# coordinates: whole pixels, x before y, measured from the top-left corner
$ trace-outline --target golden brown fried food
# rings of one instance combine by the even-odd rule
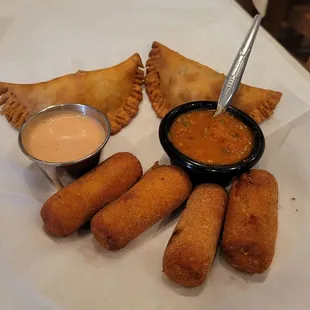
[[[125,61],[115,66],[109,68],[91,71],[79,71],[74,74],[70,74],[59,77],[49,81],[32,84],[17,84],[0,82],[0,108],[3,104],[0,114],[4,114],[9,122],[18,128],[32,115],[42,109],[52,105],[68,103],[82,103],[93,107],[99,110],[108,117],[111,125],[111,133],[114,134],[118,132],[131,121],[132,118],[137,114],[142,97],[142,85],[144,82],[144,72],[140,69],[143,65],[139,54],[134,54]]]
[[[240,270],[251,274],[256,273],[261,273],[267,269],[270,265],[274,256],[277,233],[278,219],[278,185],[276,180],[273,175],[266,171],[262,170],[252,170],[233,181],[230,193],[229,201],[226,219],[224,227],[222,242],[222,249],[228,263]]]
[[[149,54],[149,58],[146,63],[147,71],[145,84],[147,92],[153,108],[158,116],[162,117],[175,107],[187,102],[203,100],[217,101],[225,79],[224,75],[210,68],[185,57],[157,42],[153,42],[152,49]],[[238,90],[232,101],[232,105],[240,109],[250,115],[255,121],[259,123],[270,117],[281,98],[282,94],[275,91],[253,87],[241,83]]]
[[[227,200],[227,193],[222,187],[212,184],[203,184],[195,188],[195,189],[189,198],[185,209],[182,214],[178,223],[169,241],[163,257],[163,270],[170,279],[178,284],[188,287],[195,287],[201,285],[205,280],[208,272],[210,271],[216,251],[225,215]]]
[[[117,250],[123,248],[131,241],[145,230],[170,213],[184,202],[192,190],[192,186],[187,175],[180,168],[173,166],[159,166],[149,170],[135,186],[115,201],[99,212],[94,217],[91,222],[91,230],[98,242],[106,248],[110,250]]]
[[[63,237],[72,233],[92,218],[92,216],[106,205],[119,197],[134,185],[142,177],[142,168],[138,159],[133,155],[129,153],[117,153],[106,160],[90,172],[77,180],[68,186],[60,190],[46,201],[41,210],[41,216],[45,225],[46,229],[54,235],[59,237]]]

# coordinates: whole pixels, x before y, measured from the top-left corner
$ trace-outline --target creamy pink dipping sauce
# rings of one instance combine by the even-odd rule
[[[49,162],[66,162],[80,159],[94,152],[103,142],[106,136],[105,130],[97,120],[90,116],[74,111],[52,111],[45,114],[39,115],[29,123],[23,132],[22,138],[22,142],[25,149],[29,154],[37,159]]]

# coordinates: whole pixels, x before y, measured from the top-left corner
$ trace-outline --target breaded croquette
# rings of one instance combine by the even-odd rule
[[[117,153],[103,162],[90,172],[59,191],[47,200],[42,207],[41,211],[41,215],[47,231],[58,237],[63,237],[71,234],[85,223],[90,220],[95,213],[130,189],[142,176],[142,168],[138,159],[133,155],[129,153]]]
[[[91,222],[91,230],[98,242],[106,248],[110,250],[117,250],[124,247],[137,236],[164,217],[169,214],[186,200],[192,190],[192,186],[188,177],[184,171],[175,166],[160,166],[149,170],[135,186],[115,201],[99,212],[94,217]]]
[[[251,274],[264,272],[271,264],[274,254],[277,235],[278,219],[278,185],[276,180],[273,175],[266,171],[262,170],[251,170],[233,181],[230,193],[226,219],[223,232],[222,247],[223,252],[228,263],[240,270]]]
[[[227,194],[224,188],[213,184],[202,184],[195,188],[193,192],[188,199],[186,207],[181,216],[168,243],[163,259],[163,270],[170,279],[180,285],[188,287],[195,287],[201,285],[205,280],[209,271],[210,271],[217,248],[226,210],[227,200]]]

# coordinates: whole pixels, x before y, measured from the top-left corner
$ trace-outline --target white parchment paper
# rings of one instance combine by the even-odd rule
[[[119,309],[123,310],[218,309],[306,309],[310,301],[308,290],[310,283],[308,262],[310,233],[308,224],[310,215],[307,205],[309,200],[310,174],[308,163],[310,122],[309,91],[310,77],[264,30],[260,31],[242,82],[283,92],[283,97],[273,117],[262,125],[267,141],[266,152],[258,166],[274,173],[280,185],[279,232],[276,256],[270,270],[264,275],[248,276],[235,271],[228,266],[221,256],[217,257],[206,284],[198,289],[181,288],[168,281],[161,272],[162,255],[176,220],[168,218],[152,227],[123,250],[115,253],[106,251],[95,242],[86,229],[65,239],[52,239],[44,233],[39,213],[41,205],[55,190],[42,174],[18,149],[16,131],[10,127],[4,118],[0,118],[0,290],[1,309]],[[251,22],[251,18],[230,0],[157,1],[76,1],[2,0],[0,15],[0,80],[15,82],[36,82],[81,69],[94,69],[114,65],[138,51],[145,62],[152,41],[157,40],[187,56],[223,72],[227,71]],[[145,170],[157,160],[168,161],[158,141],[157,132],[159,123],[145,94],[139,113],[130,125],[110,140],[104,151],[103,158],[119,151],[133,152],[142,162]]]

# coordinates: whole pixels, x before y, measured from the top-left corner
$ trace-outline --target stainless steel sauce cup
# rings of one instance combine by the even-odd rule
[[[29,159],[35,163],[58,189],[59,189],[69,184],[76,179],[89,171],[98,165],[103,147],[105,146],[109,139],[111,133],[110,124],[107,118],[99,111],[89,106],[81,104],[76,104],[65,104],[50,106],[38,112],[32,116],[24,123],[19,132],[18,140],[20,149]],[[28,125],[37,117],[51,112],[53,111],[73,111],[80,112],[81,114],[90,116],[97,120],[104,130],[105,130],[106,136],[103,142],[98,148],[88,155],[77,160],[66,162],[48,162],[34,157],[28,153],[23,143],[23,134]]]

